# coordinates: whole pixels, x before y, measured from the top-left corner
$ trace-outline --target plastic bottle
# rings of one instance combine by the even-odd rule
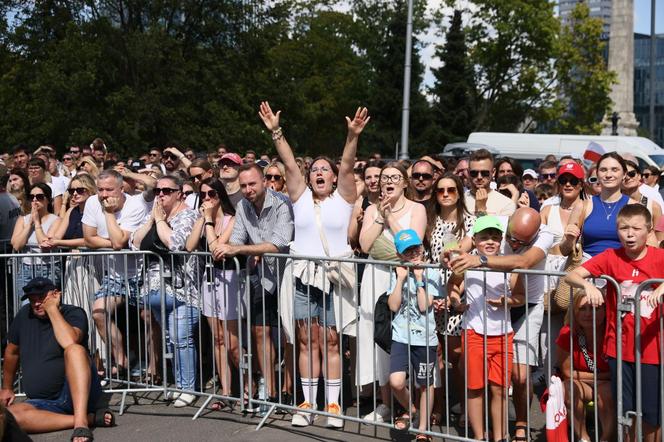
[[[258,398],[263,401],[267,400],[267,393],[265,380],[263,376],[261,376],[258,383]],[[258,414],[260,416],[264,416],[270,408],[265,404],[260,404]]]

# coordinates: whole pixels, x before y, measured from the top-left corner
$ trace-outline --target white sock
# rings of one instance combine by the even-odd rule
[[[327,402],[328,404],[339,403],[339,398],[341,387],[341,379],[333,379],[329,380],[325,379]]]
[[[301,378],[301,383],[305,402],[307,402],[315,408],[316,406],[317,390],[318,386],[318,378]]]

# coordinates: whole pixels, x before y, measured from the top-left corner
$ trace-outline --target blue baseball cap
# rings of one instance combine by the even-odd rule
[[[417,233],[412,229],[405,229],[396,233],[394,237],[394,241],[397,252],[401,254],[410,247],[422,245],[422,242]]]

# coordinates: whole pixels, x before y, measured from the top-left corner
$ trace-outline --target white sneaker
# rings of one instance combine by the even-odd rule
[[[338,403],[330,403],[325,409],[326,412],[339,416],[340,417],[336,417],[328,416],[325,426],[329,428],[343,428],[343,419],[341,419],[341,409]]]
[[[302,427],[308,426],[312,424],[314,420],[313,414],[304,410],[310,410],[314,408],[309,402],[304,402],[297,406],[299,410],[293,415],[291,422],[293,426]]]
[[[181,393],[176,391],[168,390],[164,395],[164,399],[167,401],[172,401],[177,400]]]
[[[366,415],[363,419],[368,422],[375,422],[380,423],[389,422],[391,415],[391,411],[389,407],[384,404],[379,404],[374,411]]]
[[[192,394],[186,393],[181,393],[173,405],[176,408],[182,408],[191,405],[197,398],[197,396]]]

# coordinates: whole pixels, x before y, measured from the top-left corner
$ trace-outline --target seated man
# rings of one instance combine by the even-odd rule
[[[5,354],[0,402],[8,406],[21,428],[30,433],[50,432],[74,428],[72,442],[85,442],[94,440],[89,426],[93,424],[100,426],[113,426],[115,416],[108,410],[104,410],[96,417],[94,413],[96,404],[102,393],[100,382],[92,365],[87,347],[88,321],[85,313],[81,308],[69,305],[60,305],[61,294],[52,281],[46,278],[38,277],[33,279],[23,288],[24,292],[21,300],[29,299],[30,303],[21,308],[10,326]],[[28,398],[25,402],[14,404],[13,383],[20,359],[22,367],[22,384]]]

